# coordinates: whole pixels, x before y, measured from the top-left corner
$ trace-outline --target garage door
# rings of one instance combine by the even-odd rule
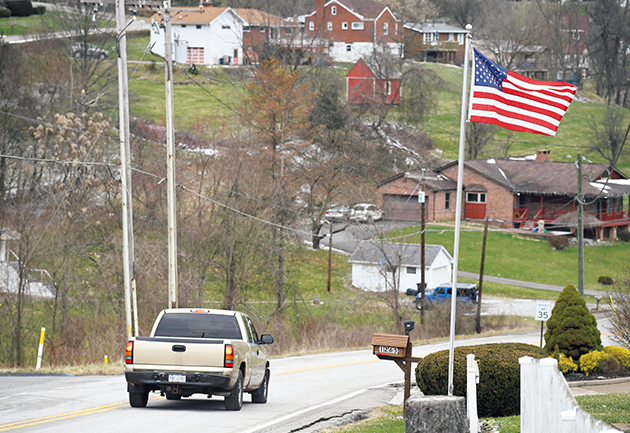
[[[384,202],[384,207],[385,217],[389,219],[416,221],[421,221],[421,216],[420,205],[416,196],[386,195],[383,196]],[[428,207],[428,196],[426,196],[426,203],[425,212]]]

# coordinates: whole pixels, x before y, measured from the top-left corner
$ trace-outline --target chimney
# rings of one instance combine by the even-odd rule
[[[325,0],[316,0],[316,20],[317,24],[319,24],[324,22],[324,8]]]
[[[213,7],[213,3],[212,1],[204,0],[206,1],[202,0],[200,2],[200,7],[203,8],[211,8]]]
[[[550,150],[539,150],[541,151],[536,151],[536,162],[541,162],[550,161]]]

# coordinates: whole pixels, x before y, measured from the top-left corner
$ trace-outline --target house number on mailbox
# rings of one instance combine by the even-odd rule
[[[379,348],[378,352],[384,354],[398,355],[399,353],[399,348],[395,347],[385,346],[379,346]]]

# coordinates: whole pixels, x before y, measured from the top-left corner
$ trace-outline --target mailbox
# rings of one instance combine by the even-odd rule
[[[385,334],[374,333],[372,339],[373,353],[379,357],[383,357],[404,358],[408,355],[407,350],[409,339],[409,335]]]

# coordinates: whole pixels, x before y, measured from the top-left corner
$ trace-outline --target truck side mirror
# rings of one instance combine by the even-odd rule
[[[261,338],[258,342],[258,344],[270,344],[274,343],[274,339],[272,335],[268,334],[263,334],[260,336]]]

